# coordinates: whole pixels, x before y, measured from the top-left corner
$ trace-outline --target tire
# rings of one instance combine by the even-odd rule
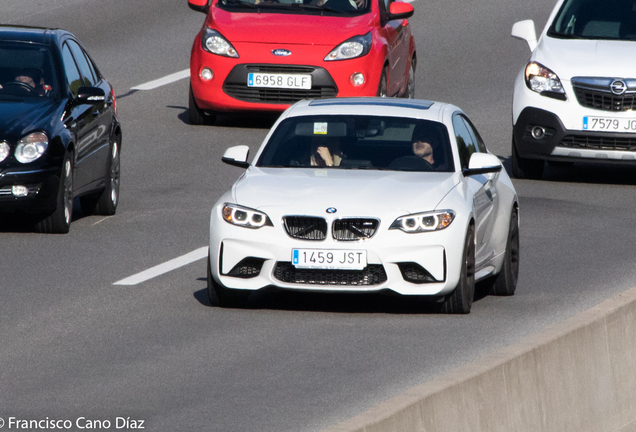
[[[210,125],[214,123],[217,117],[204,110],[200,109],[197,105],[193,95],[192,87],[190,85],[189,94],[189,100],[188,113],[189,123],[192,125]]]
[[[416,63],[416,59],[414,56],[411,60],[410,64],[408,80],[406,89],[403,97],[409,99],[415,99],[415,77]]]
[[[105,189],[97,195],[90,195],[79,198],[83,211],[87,214],[92,214],[110,216],[116,213],[119,200],[120,180],[120,153],[121,147],[119,143],[120,139],[116,138],[113,142],[109,150],[109,159],[105,178],[106,182]]]
[[[388,69],[385,67],[383,70],[381,75],[377,93],[378,98],[379,97],[387,97],[388,87]]]
[[[503,266],[500,272],[495,278],[490,289],[490,294],[498,296],[512,296],[515,292],[518,278],[519,262],[519,236],[518,211],[516,208],[512,211],[509,230],[506,246],[506,249]]]
[[[72,218],[73,210],[73,153],[68,153],[64,159],[60,176],[60,183],[56,200],[56,207],[54,211],[39,221],[35,225],[35,231],[43,233],[53,233],[64,234],[69,232]]]
[[[251,291],[229,289],[215,281],[211,274],[210,257],[208,253],[207,266],[207,287],[208,297],[211,305],[217,305],[223,308],[243,308],[247,306],[247,302]]]
[[[516,144],[513,135],[512,142],[512,173],[514,177],[521,179],[532,179],[537,180],[541,178],[543,174],[545,162],[542,160],[520,158],[516,148]]]
[[[474,227],[470,226],[466,235],[463,253],[462,265],[459,282],[454,291],[447,296],[443,301],[441,311],[448,314],[466,314],[470,313],[475,293],[475,236]]]

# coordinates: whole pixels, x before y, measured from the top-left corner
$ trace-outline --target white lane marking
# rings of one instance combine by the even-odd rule
[[[171,83],[190,77],[190,70],[186,69],[169,75],[162,78],[145,83],[131,88],[131,90],[151,90]]]
[[[208,253],[208,246],[206,246],[166,262],[134,275],[114,283],[113,285],[136,285],[143,282],[171,271],[207,257]]]

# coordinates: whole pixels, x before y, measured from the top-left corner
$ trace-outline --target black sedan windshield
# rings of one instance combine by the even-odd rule
[[[313,116],[293,117],[281,122],[268,142],[256,165],[260,167],[310,168],[319,167],[346,169],[376,169],[400,171],[430,171],[453,172],[454,166],[447,128],[442,123],[431,121],[408,118],[353,115],[332,115],[328,116]]]
[[[12,42],[4,42],[0,43],[0,99],[14,99],[18,97],[39,97],[43,98],[54,97],[58,90],[58,82],[51,53],[48,48],[37,44]]]
[[[548,34],[554,37],[569,38],[623,40],[636,40],[636,0],[566,0],[557,15],[550,29]]]

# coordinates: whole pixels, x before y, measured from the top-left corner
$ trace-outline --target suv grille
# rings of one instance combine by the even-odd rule
[[[585,107],[607,111],[629,111],[636,108],[636,94],[628,93],[621,95],[616,95],[608,91],[602,91],[585,89],[580,87],[574,86],[574,90],[579,104]]]
[[[633,110],[636,106],[636,79],[622,79],[618,80],[614,78],[600,77],[573,77],[571,81],[576,97],[580,105],[584,107],[606,111],[612,111],[617,112]],[[618,95],[612,92],[612,85],[618,81],[625,85],[624,94]]]
[[[332,231],[333,239],[341,241],[352,241],[365,240],[371,238],[375,233],[378,227],[379,221],[375,219],[365,219],[358,218],[354,219],[341,219],[333,222]]]
[[[324,218],[300,216],[287,216],[283,218],[283,223],[287,234],[293,238],[304,240],[320,241],[326,239],[327,227],[327,223]]]
[[[622,137],[618,138],[597,136],[578,136],[568,135],[562,139],[559,145],[565,147],[598,150],[609,150],[632,151],[636,152],[636,138]]]
[[[364,270],[344,270],[322,269],[297,269],[289,262],[277,262],[274,271],[274,277],[282,282],[302,284],[330,285],[347,286],[371,286],[380,284],[386,281],[387,277],[384,269],[381,264],[369,264]]]

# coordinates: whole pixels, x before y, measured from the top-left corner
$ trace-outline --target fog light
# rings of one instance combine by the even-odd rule
[[[350,80],[352,84],[353,85],[357,87],[363,85],[365,82],[365,78],[363,74],[358,72],[351,75]]]
[[[531,131],[533,138],[538,140],[544,138],[545,136],[545,132],[546,132],[544,128],[539,126],[534,126]]]
[[[202,80],[207,81],[211,80],[214,76],[214,75],[211,69],[207,68],[202,69],[202,70],[200,75]]]
[[[27,196],[29,192],[28,187],[20,185],[15,185],[13,186],[12,187],[12,193],[14,197],[23,197]]]

